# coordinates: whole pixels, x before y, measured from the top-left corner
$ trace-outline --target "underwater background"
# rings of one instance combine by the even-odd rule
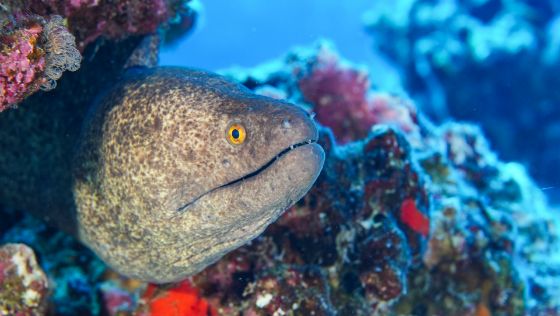
[[[524,164],[553,201],[560,202],[560,189],[555,168],[560,162],[560,155],[553,144],[560,144],[560,116],[557,104],[559,98],[557,90],[558,82],[553,74],[559,69],[556,58],[560,43],[560,21],[556,15],[559,4],[553,1],[440,1],[421,3],[409,0],[395,1],[374,1],[358,0],[345,4],[329,0],[288,1],[273,3],[248,0],[230,2],[212,1],[205,2],[198,25],[190,36],[162,50],[160,64],[188,66],[219,71],[233,66],[250,67],[261,64],[285,54],[287,49],[296,46],[309,46],[320,39],[330,41],[341,56],[355,64],[367,67],[372,74],[370,81],[374,89],[407,95],[423,106],[423,111],[436,121],[461,120],[482,124],[484,132],[503,159],[517,161]],[[414,58],[428,59],[419,61]]]
[[[557,167],[560,161],[560,3],[554,0],[443,0],[359,1],[310,0],[260,1],[256,0],[148,1],[119,0],[41,1],[7,1],[0,5],[0,92],[0,129],[13,134],[20,117],[37,112],[46,131],[51,111],[67,111],[91,102],[105,86],[115,81],[139,48],[157,46],[143,36],[159,31],[161,43],[158,65],[192,67],[215,71],[241,83],[255,93],[292,102],[312,113],[319,126],[319,142],[327,152],[323,171],[310,191],[255,240],[225,256],[214,265],[178,284],[159,286],[120,276],[72,237],[2,200],[7,194],[0,194],[0,303],[0,315],[473,315],[560,315],[560,181]],[[156,64],[152,50],[142,63]]]

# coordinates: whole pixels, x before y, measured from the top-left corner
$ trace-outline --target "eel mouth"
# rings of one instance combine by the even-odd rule
[[[239,178],[214,188],[198,196],[189,202],[178,208],[177,207],[177,212],[183,212],[190,206],[206,195],[223,188],[234,185],[245,180],[255,177],[267,169],[271,166],[278,160],[293,150],[300,147],[310,145],[315,143],[318,141],[315,139],[309,139],[304,141],[294,144],[286,148],[281,151],[269,161],[256,170]]]

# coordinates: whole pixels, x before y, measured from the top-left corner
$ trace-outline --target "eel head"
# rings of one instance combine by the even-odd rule
[[[156,283],[174,282],[200,271],[234,249],[253,239],[307,192],[318,176],[324,161],[324,152],[317,142],[317,129],[307,113],[298,107],[282,101],[256,95],[243,87],[220,76],[202,71],[173,68],[158,68],[149,70],[137,70],[101,98],[84,125],[84,130],[74,161],[74,194],[78,212],[79,237],[107,263],[122,274]]]

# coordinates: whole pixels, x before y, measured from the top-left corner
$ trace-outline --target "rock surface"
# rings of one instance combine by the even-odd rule
[[[42,315],[46,312],[48,293],[49,295],[49,283],[44,272],[38,264],[33,250],[24,244],[6,244],[0,247],[0,315]]]

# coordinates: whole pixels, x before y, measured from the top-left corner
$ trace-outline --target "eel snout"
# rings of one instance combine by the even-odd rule
[[[259,235],[287,209],[301,198],[311,187],[322,169],[325,157],[323,149],[317,142],[318,134],[316,126],[307,113],[292,105],[280,105],[284,114],[269,121],[268,130],[272,132],[277,143],[273,144],[276,149],[263,164],[254,170],[209,191],[190,204],[174,218],[174,225],[167,228],[166,232],[173,235],[169,239],[177,239],[176,246],[160,252],[158,265],[161,269],[153,269],[141,277],[159,283],[176,281],[198,272],[219,259],[228,252],[241,246]]]

